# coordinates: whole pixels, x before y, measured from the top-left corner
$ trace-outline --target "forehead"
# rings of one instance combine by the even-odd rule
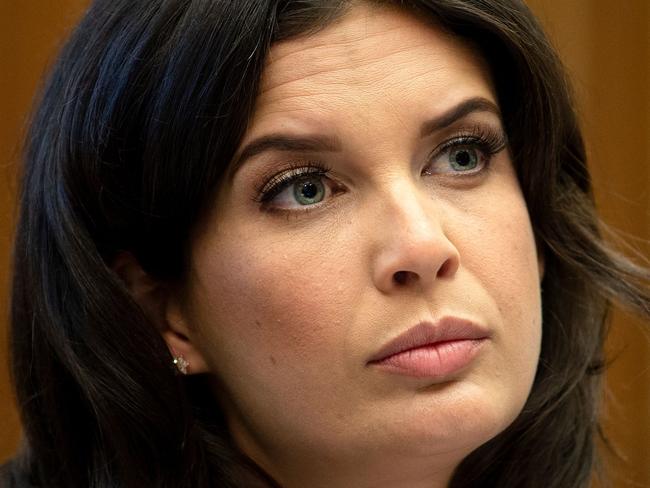
[[[382,107],[396,117],[403,115],[426,117],[445,110],[471,96],[495,100],[488,69],[480,56],[468,44],[453,36],[431,22],[425,23],[407,11],[391,7],[361,4],[354,7],[339,19],[316,34],[283,41],[272,46],[264,70],[249,134],[282,126],[308,125],[318,129],[342,123],[342,115],[351,120],[364,114],[376,116]]]

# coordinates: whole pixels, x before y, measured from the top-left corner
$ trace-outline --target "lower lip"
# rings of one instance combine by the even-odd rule
[[[449,376],[461,370],[471,363],[478,354],[482,346],[487,339],[480,339],[455,340],[436,343],[398,353],[380,361],[371,363],[382,370],[392,373],[416,377],[430,377],[439,378]]]

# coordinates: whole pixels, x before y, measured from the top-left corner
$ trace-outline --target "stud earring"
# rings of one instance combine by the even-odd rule
[[[176,367],[183,375],[187,375],[188,371],[189,363],[182,355],[174,356],[173,363]]]

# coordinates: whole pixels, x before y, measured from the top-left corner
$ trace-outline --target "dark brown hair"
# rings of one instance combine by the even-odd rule
[[[34,485],[53,487],[170,486],[274,486],[274,482],[236,448],[203,378],[176,376],[166,344],[109,265],[118,253],[129,250],[151,277],[172,282],[183,279],[191,231],[209,205],[250,119],[268,49],[273,42],[313,33],[344,13],[353,2],[342,0],[260,0],[164,1],[96,0],[72,35],[44,88],[27,142],[14,261],[11,331],[12,367],[27,443],[14,465],[14,476],[27,476]],[[457,469],[450,486],[545,487],[587,487],[594,468],[606,315],[612,298],[648,316],[647,272],[611,251],[600,238],[582,140],[562,66],[529,9],[520,0],[386,0],[368,2],[407,9],[477,46],[491,68],[515,166],[546,267],[543,287],[543,344],[533,390],[521,414],[510,427],[467,457]]]

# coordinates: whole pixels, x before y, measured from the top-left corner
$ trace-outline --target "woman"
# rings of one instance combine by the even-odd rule
[[[605,320],[610,298],[647,312],[646,273],[610,251],[599,238],[582,141],[561,67],[530,12],[520,1],[331,1],[134,2],[95,2],[64,50],[43,95],[28,142],[15,261],[12,318],[13,370],[26,433],[26,447],[5,475],[19,486],[350,486],[369,487],[523,486],[586,487],[597,467],[594,449]]]

